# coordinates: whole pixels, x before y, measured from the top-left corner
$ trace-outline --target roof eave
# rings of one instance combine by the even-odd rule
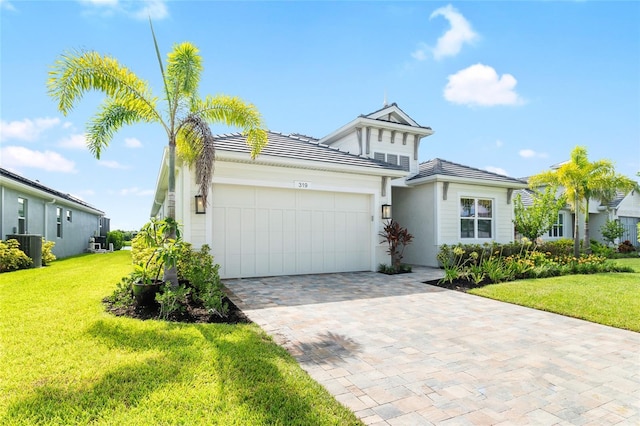
[[[396,130],[418,134],[421,138],[432,135],[435,132],[431,129],[426,127],[418,127],[400,123],[382,121],[365,117],[358,117],[330,134],[320,139],[318,142],[322,144],[330,145],[351,132],[358,127],[365,127],[380,128]]]
[[[420,178],[406,181],[408,186],[415,186],[432,182],[447,182],[496,187],[518,189],[524,189],[529,188],[527,184],[523,182],[521,183],[515,182],[488,180],[490,179],[483,179],[465,178],[440,174],[436,174]]]
[[[392,177],[393,178],[406,176],[407,172],[400,170],[352,165],[341,164],[298,159],[292,159],[266,155],[262,154],[254,160],[251,160],[246,153],[218,150],[216,153],[216,161],[221,161],[250,164],[254,164],[292,168],[327,171]]]

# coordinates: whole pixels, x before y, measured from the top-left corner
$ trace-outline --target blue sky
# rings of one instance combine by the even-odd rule
[[[58,55],[72,49],[94,50],[113,56],[151,84],[156,94],[161,96],[161,82],[147,18],[150,14],[164,56],[176,42],[191,41],[199,47],[205,62],[200,94],[226,94],[238,96],[258,106],[270,130],[321,137],[359,116],[381,108],[385,99],[396,103],[419,124],[432,127],[436,134],[423,140],[419,153],[421,162],[435,157],[516,177],[532,175],[566,159],[575,145],[586,145],[591,159],[611,159],[619,172],[636,179],[640,161],[640,2],[246,2],[97,0],[32,2],[0,0],[0,120],[0,166],[78,197],[105,211],[114,229],[137,229],[148,219],[159,163],[167,139],[158,125],[140,125],[122,128],[98,162],[84,147],[84,126],[100,102],[101,95],[88,94],[68,117],[61,116],[46,89],[47,71]]]

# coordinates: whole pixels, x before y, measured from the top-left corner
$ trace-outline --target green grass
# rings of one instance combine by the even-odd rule
[[[531,279],[490,285],[469,291],[470,293],[502,301],[565,315],[619,328],[640,332],[640,258],[615,259],[616,263],[634,268],[635,273],[606,273],[590,275],[572,275],[542,279]]]
[[[87,255],[58,261],[45,268],[0,274],[0,425],[44,424],[49,425],[87,424],[104,425],[212,424],[229,425],[326,425],[361,424],[354,416],[302,370],[291,356],[254,325],[182,324],[114,317],[104,311],[100,299],[111,293],[118,281],[131,270],[130,250],[112,253]]]

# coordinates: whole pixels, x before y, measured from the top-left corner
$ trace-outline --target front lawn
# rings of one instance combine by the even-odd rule
[[[120,251],[113,253],[88,255],[57,261],[45,268],[17,271],[0,275],[0,425],[121,424],[152,425],[186,424],[257,425],[269,424],[296,425],[361,424],[356,417],[306,374],[286,351],[275,344],[256,325],[183,324],[112,316],[104,311],[101,299],[112,292],[117,282],[132,269],[130,251]]]
[[[617,259],[615,263],[633,268],[637,273],[604,273],[589,275],[570,275],[541,279],[531,279],[488,285],[484,287],[470,290],[469,293],[529,307],[561,314],[619,328],[640,332],[640,259]]]

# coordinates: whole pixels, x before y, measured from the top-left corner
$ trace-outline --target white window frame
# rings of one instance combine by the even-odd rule
[[[18,223],[17,234],[24,234],[28,233],[28,223],[27,219],[28,215],[28,201],[26,198],[18,197],[18,210],[17,214],[18,218]]]
[[[559,212],[556,221],[548,232],[548,238],[565,238],[566,221],[565,212]]]
[[[56,235],[59,239],[63,237],[63,208],[61,207],[56,207]]]
[[[458,202],[458,237],[462,240],[493,240],[495,235],[495,219],[496,215],[495,206],[495,199],[489,197],[473,196],[460,196]],[[487,201],[491,203],[491,216],[487,217],[478,215],[478,206],[480,201]],[[462,216],[462,200],[472,200],[473,202],[472,211],[470,216]],[[487,222],[487,220],[490,224],[489,230],[490,234],[488,237],[479,237],[479,222]],[[462,236],[463,229],[462,225],[463,221],[473,222],[473,236]]]

